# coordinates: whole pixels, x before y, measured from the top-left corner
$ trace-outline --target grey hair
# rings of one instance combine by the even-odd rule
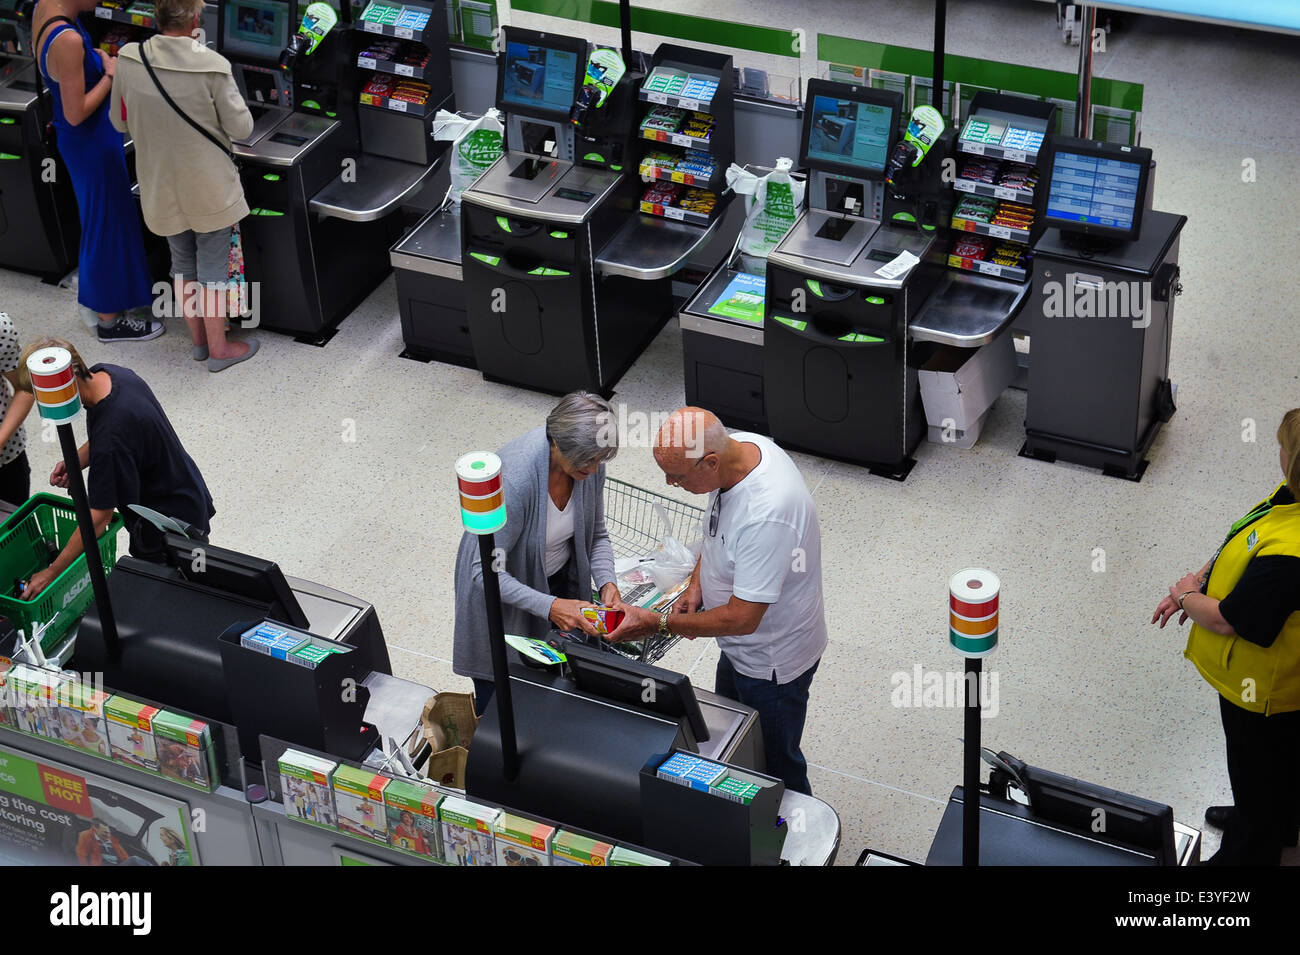
[[[564,459],[574,466],[580,468],[612,459],[618,451],[619,438],[616,418],[610,404],[598,395],[584,391],[575,391],[563,397],[551,411],[546,420],[546,433]]]

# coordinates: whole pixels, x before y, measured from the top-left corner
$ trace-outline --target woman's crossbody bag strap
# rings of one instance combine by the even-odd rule
[[[155,86],[169,106],[190,126],[215,145],[234,162],[238,164],[233,151],[225,145],[210,132],[204,128],[180,108],[163,87],[147,57],[144,41],[140,43],[140,55],[144,66]]]

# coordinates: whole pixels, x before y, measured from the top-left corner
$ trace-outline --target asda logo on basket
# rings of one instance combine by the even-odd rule
[[[56,892],[51,897],[50,925],[58,927],[130,927],[133,935],[139,936],[151,934],[152,893],[137,891],[102,892],[83,891],[74,883],[68,892]]]
[[[90,574],[87,572],[69,588],[62,601],[61,609],[66,609],[90,583]]]

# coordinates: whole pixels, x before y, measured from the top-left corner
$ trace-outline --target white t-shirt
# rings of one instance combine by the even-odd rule
[[[0,373],[7,373],[17,369],[21,348],[18,334],[10,318],[6,313],[0,312]],[[25,450],[25,430],[21,425],[0,450],[0,466],[7,465],[19,457]],[[0,421],[6,415],[14,394],[13,386],[6,380],[0,383]]]
[[[573,493],[562,512],[556,505],[548,492],[547,496],[546,549],[544,563],[544,571],[547,577],[553,576],[563,568],[570,557],[575,530]]]
[[[706,512],[700,574],[704,610],[725,605],[733,594],[743,600],[769,604],[757,630],[751,635],[719,638],[718,643],[737,672],[754,679],[771,680],[774,670],[778,684],[792,681],[818,661],[828,641],[822,593],[820,528],[815,506],[803,478],[790,457],[767,437],[738,431],[730,436],[738,442],[755,444],[762,454],[759,464],[729,491],[710,493]],[[718,494],[722,499],[716,535],[708,535],[710,516]]]

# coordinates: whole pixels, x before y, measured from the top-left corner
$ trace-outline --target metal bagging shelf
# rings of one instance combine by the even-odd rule
[[[669,535],[688,547],[702,538],[703,509],[614,479],[606,479],[604,493],[604,521],[616,562],[622,560],[641,560],[654,556],[663,538]],[[680,638],[672,637],[665,640],[654,635],[640,641],[618,644],[600,643],[607,650],[632,657],[646,663],[656,663]]]

